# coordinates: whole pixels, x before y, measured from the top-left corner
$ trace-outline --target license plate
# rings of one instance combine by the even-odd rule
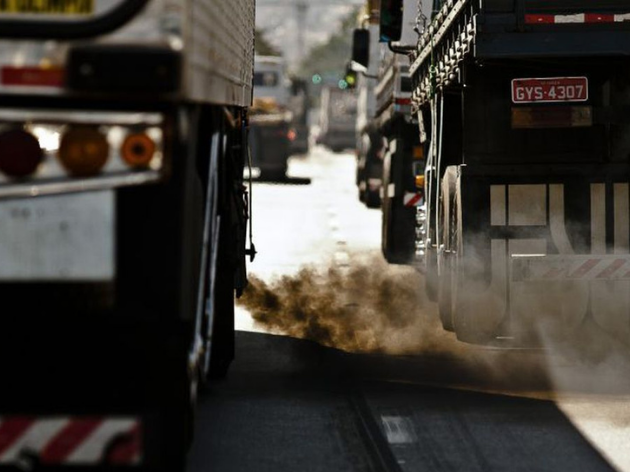
[[[583,102],[588,100],[588,79],[585,77],[558,77],[554,78],[534,78],[512,79],[512,100],[514,104],[523,103],[534,103],[539,102],[543,103],[556,102]]]
[[[115,273],[115,203],[113,190],[90,193],[81,193],[59,196],[4,201],[0,203],[0,281],[113,281]]]
[[[0,0],[0,13],[17,14],[59,15],[91,15],[94,11],[94,0]]]

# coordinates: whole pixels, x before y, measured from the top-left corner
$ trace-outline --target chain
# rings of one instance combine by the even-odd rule
[[[423,10],[423,0],[417,0],[417,13],[414,30],[419,36],[425,31],[427,24],[428,18],[424,15]]]

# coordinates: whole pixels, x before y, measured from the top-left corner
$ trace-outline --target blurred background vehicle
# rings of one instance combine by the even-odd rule
[[[249,140],[253,166],[259,169],[260,178],[275,180],[285,178],[291,143],[290,137],[292,114],[289,109],[290,93],[290,82],[287,75],[285,62],[282,57],[257,55],[255,59],[254,74],[254,96],[253,105],[250,111],[250,129]]]
[[[318,143],[325,145],[334,152],[340,152],[346,149],[354,149],[356,144],[355,133],[357,106],[357,101],[354,92],[350,90],[345,90],[337,86],[329,85],[322,87],[320,103],[320,129],[318,137]]]

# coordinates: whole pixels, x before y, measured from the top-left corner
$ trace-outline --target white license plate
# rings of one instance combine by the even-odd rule
[[[5,201],[0,203],[0,281],[14,281],[112,281],[115,275],[115,196],[113,191],[98,192]]]
[[[555,77],[553,78],[522,78],[512,80],[512,99],[513,103],[534,103],[539,102],[543,103],[562,102],[583,102],[588,100],[588,81],[587,77]]]

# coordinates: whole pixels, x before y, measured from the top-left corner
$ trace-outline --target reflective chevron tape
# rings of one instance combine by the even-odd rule
[[[422,205],[422,193],[420,193],[406,192],[403,197],[403,203],[405,207],[411,207],[418,206]]]
[[[518,281],[589,280],[630,280],[630,256],[626,255],[593,255],[542,256],[514,255],[512,259],[512,281]]]
[[[140,421],[133,418],[93,417],[43,417],[15,416],[11,417],[0,417],[0,465],[16,465],[33,462],[43,465],[107,465],[136,466],[142,464],[142,434]]]
[[[582,13],[565,15],[541,14],[529,14],[525,15],[525,22],[528,24],[555,24],[578,23],[612,23],[630,21],[630,13],[616,14]]]

